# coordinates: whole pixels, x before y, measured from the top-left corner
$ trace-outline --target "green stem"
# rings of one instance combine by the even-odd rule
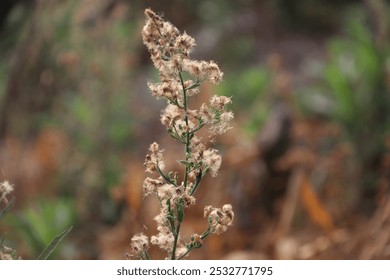
[[[202,239],[200,240],[204,240],[207,236],[211,234],[216,227],[215,225],[212,229],[210,225],[209,225],[207,229],[202,233],[200,238]]]
[[[212,231],[215,227],[212,229],[209,224],[209,227],[202,233],[200,238],[202,239],[200,240],[204,240],[207,236],[209,236]],[[183,258],[187,255],[194,249],[198,248],[200,247],[191,247],[186,249],[188,250],[183,254],[176,259],[179,260]]]
[[[183,108],[185,112],[186,135],[185,142],[185,157],[187,162],[189,161],[190,157],[190,140],[189,121],[188,117],[187,98],[187,91],[185,87],[183,77],[181,72],[179,70],[179,76],[181,83],[183,95]],[[180,232],[180,229],[182,221],[178,219],[177,224],[176,230],[173,232],[174,236],[174,240],[171,259],[174,260],[176,259],[176,250]],[[183,182],[184,186],[184,191],[186,190],[188,182],[188,175],[190,171],[190,167],[187,163]],[[184,211],[181,209],[179,210],[177,204],[176,206],[176,211]]]
[[[171,259],[174,260],[176,259],[176,251],[177,245],[180,229],[181,223],[179,222],[177,226],[176,231],[174,233],[174,241],[172,253]]]
[[[185,88],[184,81],[182,74],[183,73],[179,71],[179,76],[182,88],[183,94],[183,107],[187,114],[187,89]]]
[[[196,128],[189,133],[190,134],[192,134],[198,131],[203,127],[205,123],[204,123],[201,121],[197,128]]]
[[[188,249],[184,254],[177,258],[177,260],[179,260],[183,258],[187,255],[189,254],[192,249]]]
[[[188,110],[187,103],[187,90],[184,84],[184,82],[183,77],[181,72],[179,72],[179,75],[183,93],[183,105],[185,112],[185,122],[187,129],[186,133],[185,146],[186,161],[188,162],[189,161],[190,153],[190,134],[191,134],[189,130]],[[184,190],[186,190],[188,182],[188,173],[190,172],[190,168],[187,164],[184,179]]]
[[[143,251],[143,253],[141,255],[141,259],[146,260],[151,260],[151,258],[147,251]]]

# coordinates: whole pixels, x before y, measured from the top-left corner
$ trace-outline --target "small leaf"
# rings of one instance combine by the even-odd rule
[[[5,207],[6,208],[3,208],[0,212],[0,218],[8,212],[13,206],[15,202],[15,197],[13,197]]]
[[[168,199],[166,203],[168,207],[168,212],[167,216],[166,216],[173,230],[174,226],[175,218],[174,213],[172,208],[170,199]]]
[[[177,209],[177,219],[180,224],[184,219],[184,216],[183,201],[181,198],[176,205]]]
[[[179,163],[184,165],[189,166],[190,164],[188,161],[184,160],[178,160]]]
[[[166,204],[168,207],[168,213],[172,213],[171,203],[170,199],[167,199]]]
[[[41,253],[37,258],[37,260],[46,260],[52,253],[65,236],[72,230],[73,226],[71,226],[63,232],[56,236],[49,244]]]
[[[200,83],[198,82],[193,84],[187,88],[186,89],[186,90],[190,90],[196,88],[200,86]]]

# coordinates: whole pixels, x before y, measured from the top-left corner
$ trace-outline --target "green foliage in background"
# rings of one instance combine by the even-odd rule
[[[388,123],[390,115],[388,112],[390,106],[388,93],[385,84],[386,62],[388,59],[388,49],[382,51],[376,45],[371,31],[360,15],[352,18],[346,27],[347,35],[347,39],[337,39],[331,42],[329,46],[330,56],[330,62],[326,67],[324,72],[326,81],[330,89],[335,102],[333,113],[336,118],[342,122],[352,136],[360,134],[359,130],[371,129],[375,127],[381,127],[383,123]]]
[[[345,29],[347,37],[333,40],[329,43],[329,59],[327,63],[323,68],[322,74],[324,79],[318,88],[314,88],[314,92],[324,95],[332,104],[332,108],[328,113],[331,118],[340,122],[352,138],[356,139],[365,134],[385,133],[390,123],[390,97],[386,83],[386,74],[389,58],[390,45],[387,43],[384,48],[380,48],[376,45],[374,36],[367,23],[363,14],[359,11],[355,11],[354,16],[349,18]]]
[[[223,95],[228,96],[232,96],[234,111],[240,112],[239,116],[240,120],[245,122],[244,127],[245,131],[250,135],[258,133],[259,129],[265,121],[270,108],[267,104],[268,92],[270,85],[272,74],[264,68],[260,66],[256,67],[250,68],[240,72],[232,72],[227,74],[225,79],[218,88],[218,91]]]
[[[390,45],[387,40],[380,41],[376,34],[366,11],[359,9],[352,9],[346,18],[346,23],[343,37],[331,40],[328,45],[328,60],[320,69],[316,84],[303,90],[300,96],[304,111],[318,113],[340,124],[345,135],[353,147],[356,159],[363,171],[363,185],[370,190],[374,188],[381,158],[385,151],[385,138],[389,135],[390,121],[390,94],[387,82],[389,70]],[[386,18],[382,19],[388,25]],[[322,107],[322,110],[315,110]]]
[[[14,231],[14,235],[19,237],[20,242],[25,244],[28,247],[30,256],[45,259],[49,257],[52,259],[58,259],[66,257],[66,255],[71,254],[65,246],[63,246],[66,242],[62,243],[56,250],[54,250],[65,235],[69,233],[71,229],[71,225],[75,224],[76,218],[76,214],[74,206],[71,201],[64,199],[48,200],[41,199],[39,202],[26,209],[19,211],[16,215],[9,215],[7,223],[11,225]]]

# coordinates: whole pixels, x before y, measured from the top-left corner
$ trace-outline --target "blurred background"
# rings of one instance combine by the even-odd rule
[[[390,259],[390,209],[389,190],[390,168],[390,77],[389,6],[385,0],[304,0],[300,1],[280,0],[149,0],[2,0],[0,6],[0,180],[8,180],[15,186],[16,205],[0,225],[0,233],[7,232],[4,242],[25,259],[35,258],[52,239],[70,225],[75,227],[51,257],[55,259],[125,259],[132,235],[143,230],[150,236],[155,232],[154,216],[158,213],[158,204],[151,198],[143,199],[142,184],[145,177],[143,162],[149,144],[157,140],[175,159],[183,158],[181,147],[168,137],[158,118],[165,102],[154,100],[145,83],[158,77],[140,37],[144,19],[143,10],[149,7],[197,40],[193,58],[216,61],[224,73],[224,81],[218,86],[204,84],[200,95],[191,101],[194,108],[216,93],[232,97],[235,117],[234,129],[217,139],[217,147],[224,157],[219,178],[205,180],[199,191],[196,204],[185,217],[184,233],[203,232],[207,222],[203,217],[203,206],[210,204],[220,207],[225,203],[232,203],[236,214],[234,226],[225,234],[207,239],[203,248],[193,252],[189,259]],[[154,257],[164,257],[158,252],[153,252]]]

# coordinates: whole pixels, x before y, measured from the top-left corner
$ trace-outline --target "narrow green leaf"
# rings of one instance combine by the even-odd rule
[[[199,172],[196,177],[196,180],[193,187],[190,192],[190,195],[193,195],[197,189],[200,184],[201,180],[203,176],[203,170],[201,169],[200,168]]]
[[[70,226],[70,227],[55,237],[47,246],[41,253],[37,258],[37,260],[46,260],[52,253],[65,236],[72,230],[73,226]]]
[[[8,212],[13,206],[15,202],[15,197],[12,197],[12,198],[9,202],[0,212],[0,218]]]
[[[179,160],[176,162],[180,162],[178,163],[182,164],[186,166],[189,166],[190,164],[188,161],[184,160]]]
[[[193,84],[187,88],[186,89],[186,90],[190,90],[196,88],[200,86],[200,83],[198,82]]]
[[[184,212],[183,201],[181,198],[176,205],[177,211],[177,219],[179,223],[183,222],[184,218]]]

